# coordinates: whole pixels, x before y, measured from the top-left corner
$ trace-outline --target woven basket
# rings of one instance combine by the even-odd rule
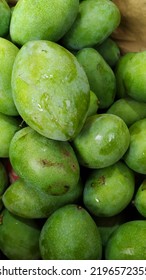
[[[121,13],[121,22],[119,26],[113,33],[111,36],[115,41],[117,43],[123,54],[129,52],[137,52],[146,50],[146,1],[144,0],[113,0],[113,1],[118,7]]]

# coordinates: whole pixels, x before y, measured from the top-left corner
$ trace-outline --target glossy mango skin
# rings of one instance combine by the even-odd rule
[[[19,45],[22,45],[31,40],[36,40],[41,39],[45,40],[58,41],[68,30],[71,26],[75,19],[77,15],[79,7],[79,0],[73,0],[75,1],[70,0],[66,1],[62,0],[56,0],[52,2],[51,0],[45,1],[47,0],[40,0],[36,2],[29,0],[20,0],[16,5],[13,11],[10,26],[10,35],[13,42]]]
[[[2,81],[0,84],[0,112],[6,114],[6,115],[15,116],[19,115],[19,114],[14,103],[13,96],[12,98],[11,78],[12,70],[14,62],[14,61],[19,50],[18,47],[8,40],[4,38],[0,38],[0,62],[1,60],[0,67],[0,74]]]
[[[40,259],[39,243],[40,229],[37,223],[37,221],[29,219],[24,219],[16,216],[12,214],[6,209],[4,209],[1,213],[0,218],[1,216],[0,233],[0,248],[1,250],[8,259],[13,260],[35,260]]]
[[[69,191],[61,196],[49,195],[45,193],[33,186],[25,182],[20,178],[19,178],[6,189],[2,196],[2,201],[4,205],[11,213],[24,218],[34,219],[41,218],[46,218],[50,216],[53,212],[64,205],[71,203],[75,203],[79,202],[82,197],[83,189],[83,184],[81,180],[80,179],[78,183],[76,186],[75,185],[73,190]]]
[[[146,221],[144,220],[133,220],[135,221],[130,221],[123,224],[118,227],[113,233],[110,237],[107,243],[105,253],[105,259],[108,260],[146,260],[146,253],[145,249],[146,237]]]
[[[11,11],[9,6],[5,0],[0,0],[0,37],[2,37],[8,34],[10,22],[11,16]]]
[[[20,50],[15,60],[12,75],[12,88],[14,101],[18,111],[21,116],[28,125],[44,136],[52,139],[64,141],[74,138],[80,131],[86,119],[90,98],[90,88],[87,76],[83,68],[79,63],[74,55],[57,43],[41,40],[37,40],[35,41],[31,41],[25,44]]]
[[[129,127],[130,137],[130,142],[129,147],[125,154],[123,158],[125,162],[128,166],[130,168],[136,172],[142,174],[146,174],[146,143],[145,139],[146,135],[146,118],[137,121]]]
[[[144,102],[140,102],[133,99],[128,96],[126,96],[126,97],[118,99],[108,108],[107,113],[113,114],[118,116],[122,118],[128,127],[129,127],[137,121],[146,117],[146,103]]]
[[[106,0],[87,0],[81,2],[79,6],[79,11],[77,16],[74,22],[69,30],[62,39],[63,45],[69,49],[73,49],[78,50],[87,47],[93,46],[102,42],[116,29],[119,24],[121,19],[120,12],[117,6],[113,2]]]
[[[135,188],[135,183],[134,172],[129,168],[121,161],[119,161],[114,164],[110,166],[104,168],[92,170],[89,174],[84,187],[83,198],[84,204],[90,213],[96,216],[103,217],[111,217],[118,214],[126,208],[132,200],[134,194]]]
[[[90,215],[85,209],[80,206],[76,204],[69,204],[62,207],[55,211],[47,220],[43,226],[41,230],[40,238],[39,242],[42,259],[49,260],[91,260],[95,259],[96,260],[101,259],[102,249],[101,237],[98,229],[94,221]]]
[[[19,177],[23,179],[27,182],[35,186],[39,189],[49,194],[56,195],[60,195],[64,194],[69,191],[75,187],[79,180],[80,174],[80,169],[78,161],[74,151],[69,142],[63,141],[58,141],[46,138],[38,133],[30,127],[25,127],[16,133],[11,141],[9,149],[9,155],[10,161],[14,170]]]
[[[121,159],[127,150],[129,146],[130,140],[130,134],[128,128],[123,120],[117,116],[110,114],[106,114],[98,114],[88,117],[81,132],[76,137],[73,142],[73,146],[77,156],[79,163],[84,166],[90,168],[101,168],[109,166],[115,163]]]
[[[83,48],[83,49],[77,52],[76,57],[81,65],[82,65],[88,78],[90,86],[90,89],[95,93],[98,98],[99,102],[99,108],[108,108],[114,101],[116,93],[116,81],[114,73],[110,66],[107,63],[98,51],[93,48]]]

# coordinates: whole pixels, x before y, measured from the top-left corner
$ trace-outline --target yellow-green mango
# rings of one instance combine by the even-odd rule
[[[125,123],[121,118],[117,116],[112,114],[101,113],[91,116],[89,116],[86,121],[82,130],[73,141],[73,146],[80,165],[84,166],[88,168],[94,168],[92,169],[107,167],[115,163],[121,159],[126,152],[129,146],[130,142],[130,135],[128,127]]]
[[[85,47],[90,47],[103,42],[118,26],[120,22],[121,18],[120,12],[117,6],[112,2],[108,0],[85,0],[80,3],[79,7],[79,11],[77,16],[74,22],[69,30],[62,39],[63,45],[70,49],[75,49],[79,50]]]
[[[40,0],[36,1],[28,0],[20,0],[15,5],[11,19],[10,26],[10,34],[12,41],[19,45],[22,45],[31,40],[36,40],[41,39],[45,40],[58,41],[69,29],[73,23],[77,15],[79,7],[79,0],[66,0],[68,1],[60,0]]]
[[[90,98],[90,88],[87,76],[83,68],[73,54],[58,44],[53,42],[42,40],[28,41],[20,50],[15,60],[12,73],[12,84],[13,98],[18,111],[21,116],[27,124],[41,134],[52,139],[64,141],[74,138],[80,131],[86,119]]]

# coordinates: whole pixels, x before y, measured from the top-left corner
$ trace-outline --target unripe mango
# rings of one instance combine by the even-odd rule
[[[94,47],[102,56],[112,69],[113,68],[114,68],[116,64],[117,64],[119,59],[121,55],[120,50],[116,42],[109,37],[107,39],[103,41],[100,45],[94,46]]]
[[[120,57],[118,61],[114,71],[116,79],[116,85],[117,89],[116,96],[119,98],[123,98],[127,96],[127,91],[124,84],[124,77],[126,69],[127,64],[130,59],[131,61],[131,58],[136,54],[132,52],[128,52],[130,53],[127,53]]]
[[[130,143],[128,149],[125,154],[123,158],[126,163],[128,166],[129,167],[136,172],[142,174],[146,174],[146,140],[145,142],[146,134],[146,118],[142,118],[144,119],[139,120],[134,123],[129,127],[130,139]]]
[[[129,96],[138,101],[142,102],[146,102],[146,82],[145,78],[146,66],[146,51],[141,51],[143,52],[137,52],[127,63],[124,75],[124,80],[123,78],[124,84],[124,86],[127,92],[128,96]]]
[[[93,48],[83,48],[83,49],[77,52],[76,57],[81,65],[82,65],[84,69],[89,81],[90,89],[95,93],[98,98],[99,102],[99,108],[106,108],[110,106],[114,101],[115,96],[116,92],[116,81],[114,73],[112,69],[111,68],[100,54],[98,51]]]
[[[80,174],[80,169],[79,164],[74,151],[69,142],[63,141],[58,141],[46,138],[35,131],[29,127],[25,127],[16,133],[11,141],[9,151],[9,155],[12,166],[14,170],[19,177],[23,179],[27,182],[33,185],[37,188],[49,194],[56,195],[61,195],[66,193],[75,187],[79,180]]]
[[[123,120],[119,117],[115,115],[110,114],[106,114],[98,114],[88,117],[81,131],[73,141],[73,146],[77,156],[79,163],[84,166],[90,168],[101,168],[109,166],[115,163],[123,157],[129,146],[130,140],[130,134],[128,128]]]
[[[134,204],[138,212],[144,217],[146,217],[146,179],[144,179],[138,188],[135,194],[134,200]]]
[[[107,113],[116,115],[122,118],[128,127],[129,127],[137,121],[146,117],[146,104],[145,102],[141,102],[134,100],[134,99],[127,96],[128,97],[118,99],[108,108]]]
[[[64,45],[69,49],[81,49],[86,47],[90,47],[94,45],[99,44],[102,42],[116,29],[120,22],[121,17],[120,16],[120,12],[118,8],[112,1],[106,0],[87,0],[81,2],[79,6],[79,11],[77,16],[74,22],[69,30],[62,39]]]
[[[53,42],[41,40],[34,41],[30,41],[21,48],[15,60],[12,75],[12,82],[13,98],[18,111],[21,116],[27,124],[41,134],[49,138],[64,141],[69,140],[75,137],[81,129],[86,119],[90,98],[90,88],[87,76],[83,68],[79,63],[74,55],[58,44]]]
[[[37,223],[37,221],[29,219],[24,219],[16,216],[12,214],[6,209],[5,209],[1,212],[0,219],[1,217],[0,230],[0,248],[1,250],[8,259],[13,260],[33,260],[40,259],[39,240],[40,233],[40,229]]]
[[[146,258],[145,244],[146,242],[146,221],[144,220],[132,220],[121,225],[112,233],[107,243],[105,253],[105,259],[108,260],[145,260]]]
[[[41,39],[46,40],[57,41],[68,31],[75,19],[77,15],[79,7],[79,0],[73,0],[75,1],[69,0],[66,1],[62,0],[54,0],[53,2],[50,0],[40,0],[36,1],[28,0],[19,0],[19,2],[15,5],[12,16],[10,26],[10,35],[13,42],[19,45],[22,45],[31,40],[36,40]]]
[[[61,206],[71,203],[77,203],[82,197],[83,189],[83,185],[81,180],[79,180],[78,184],[70,191],[60,196],[53,195],[49,195],[43,192],[32,185],[28,184],[23,180],[19,178],[7,188],[2,197],[2,201],[5,207],[12,213],[16,215],[21,217],[33,219],[40,218],[46,218]]]
[[[118,214],[122,211],[128,206],[132,199],[134,194],[135,188],[135,183],[134,172],[129,168],[128,168],[126,164],[121,161],[119,161],[114,164],[104,168],[92,170],[90,171],[86,180],[83,195],[84,204],[90,213],[96,216],[103,217],[110,217]]]
[[[90,116],[96,114],[99,108],[99,101],[97,96],[94,92],[90,90],[90,99],[88,111],[87,116]]]
[[[41,233],[39,242],[40,244],[40,249],[42,258],[46,260],[96,260],[101,259],[102,250],[102,246],[101,237],[98,228],[89,213],[85,209],[78,205],[74,204],[68,204],[55,211],[47,220],[43,226]]]

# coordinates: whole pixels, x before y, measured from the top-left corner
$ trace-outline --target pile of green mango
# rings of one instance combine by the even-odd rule
[[[0,144],[0,258],[7,260],[134,260],[146,260],[145,244],[146,240],[146,107],[146,51],[135,53],[122,54],[118,46],[113,40],[111,35],[119,25],[121,20],[121,15],[117,6],[111,0],[40,0],[36,1],[28,0],[0,0]]]

